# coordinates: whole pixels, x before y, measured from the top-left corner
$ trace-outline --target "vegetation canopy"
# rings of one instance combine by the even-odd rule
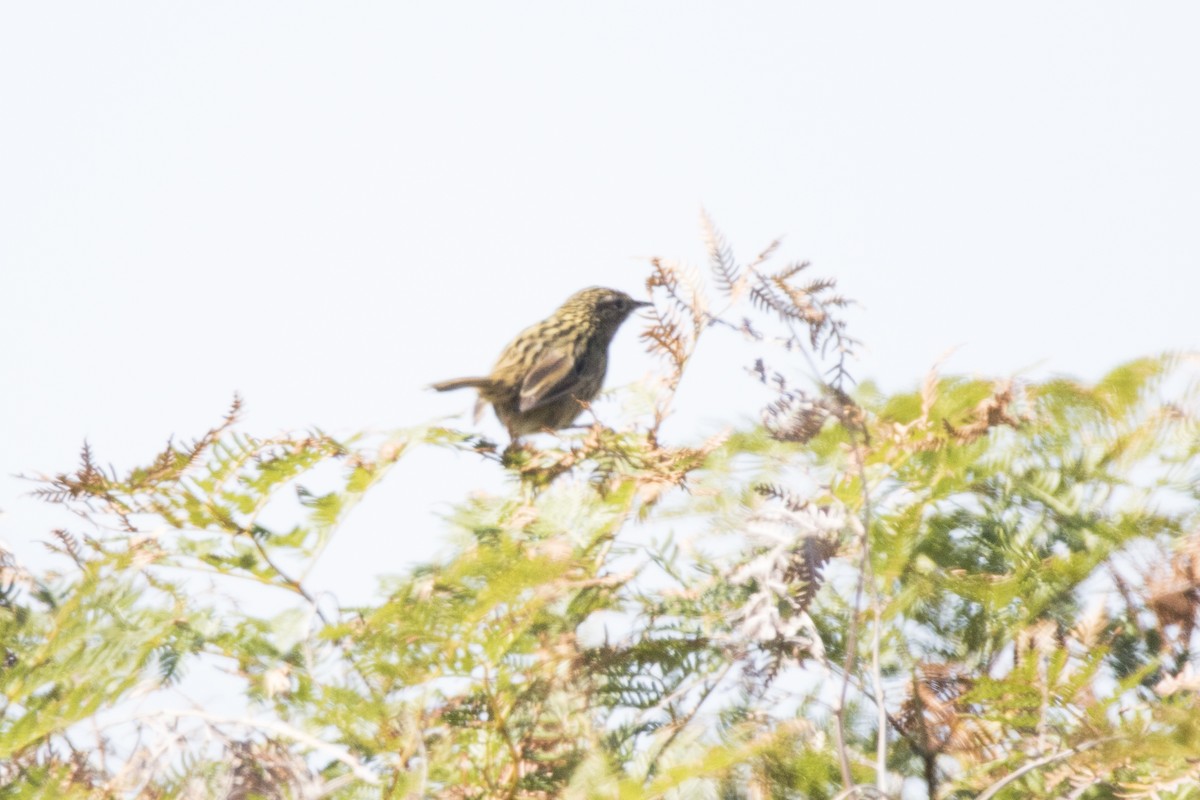
[[[1200,797],[1199,673],[1190,654],[1200,598],[1200,434],[1193,358],[1166,355],[1121,365],[1097,382],[968,379],[929,373],[916,392],[888,395],[848,373],[854,348],[833,281],[811,277],[808,263],[775,265],[777,242],[747,263],[703,220],[711,277],[666,259],[652,259],[647,288],[656,305],[642,337],[664,365],[657,383],[620,392],[642,411],[616,429],[599,423],[503,450],[476,435],[434,426],[339,442],[318,431],[262,439],[238,425],[239,400],[219,425],[192,442],[171,442],[145,465],[119,473],[85,447],[77,470],[37,479],[35,494],[78,515],[50,539],[62,569],[34,573],[0,550],[0,798],[737,798]],[[445,558],[383,581],[374,602],[349,609],[311,591],[306,579],[352,508],[413,450],[434,447],[489,460],[510,479],[506,492],[465,499],[448,520],[464,543]],[[661,429],[700,341],[719,336],[741,337],[760,352],[744,377],[771,394],[759,421],[696,441],[668,442]],[[203,708],[178,701],[180,685],[209,679],[229,682],[229,708]],[[313,488],[331,471],[339,476],[335,490]],[[269,597],[270,614],[240,599]]]

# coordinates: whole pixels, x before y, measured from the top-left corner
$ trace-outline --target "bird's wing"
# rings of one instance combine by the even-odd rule
[[[558,400],[569,394],[578,382],[578,366],[583,362],[567,351],[556,349],[551,349],[541,355],[528,372],[520,387],[518,410],[522,413]]]

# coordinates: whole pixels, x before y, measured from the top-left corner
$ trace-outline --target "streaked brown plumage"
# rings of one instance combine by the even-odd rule
[[[431,385],[439,392],[471,387],[479,390],[479,404],[490,403],[513,438],[529,433],[568,427],[601,390],[606,371],[608,348],[618,328],[633,311],[650,303],[634,301],[628,294],[612,289],[593,287],[572,295],[548,318],[524,330],[505,348],[488,376],[455,379]]]

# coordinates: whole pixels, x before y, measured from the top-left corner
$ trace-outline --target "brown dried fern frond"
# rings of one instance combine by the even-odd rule
[[[54,529],[52,534],[59,544],[48,542],[43,543],[48,551],[66,555],[81,569],[86,567],[83,549],[77,538],[64,529]]]
[[[779,239],[772,242],[747,266],[738,263],[728,242],[706,212],[701,212],[702,236],[713,282],[718,292],[731,301],[726,310],[712,311],[698,275],[685,265],[660,258],[651,258],[651,271],[646,284],[650,294],[665,295],[666,303],[656,303],[652,324],[641,334],[650,352],[666,357],[673,371],[665,382],[672,396],[703,330],[716,325],[740,332],[746,339],[778,346],[789,354],[801,354],[812,379],[819,385],[821,394],[836,399],[811,401],[801,393],[790,393],[781,373],[770,373],[758,362],[751,372],[781,395],[763,411],[765,422],[777,438],[804,443],[816,435],[829,415],[859,431],[862,416],[844,390],[853,380],[847,366],[859,343],[847,335],[847,324],[836,311],[852,301],[834,293],[836,281],[807,275],[809,261],[793,261],[774,271],[765,266],[779,248]],[[726,316],[737,302],[748,296],[750,306],[772,319]],[[656,426],[665,416],[665,400],[656,411]],[[781,322],[783,331],[772,322]]]
[[[780,396],[765,407],[762,414],[763,425],[772,437],[780,441],[786,441],[805,444],[819,433],[830,416],[830,411],[823,402],[813,400],[802,392],[791,390],[781,392]]]
[[[1146,579],[1143,592],[1146,607],[1154,614],[1164,652],[1175,646],[1186,653],[1200,613],[1200,534],[1192,534],[1170,559],[1169,563],[1156,565]],[[1172,628],[1175,635],[1169,635]]]
[[[645,285],[648,292],[652,293],[657,288],[664,288],[670,295],[678,291],[678,275],[672,262],[657,256],[650,259],[651,273],[648,277]]]
[[[277,800],[305,795],[320,789],[320,783],[310,772],[303,759],[283,744],[270,740],[264,742],[250,741],[232,741],[227,744],[226,755],[229,767],[227,792],[225,796],[228,800]]]
[[[836,360],[823,379],[831,388],[840,389],[851,379],[846,364],[847,358],[853,355],[858,342],[847,335],[846,322],[833,314],[833,310],[849,305],[853,301],[833,293],[837,281],[826,278],[816,278],[799,285],[794,280],[812,265],[809,261],[794,262],[775,272],[767,273],[755,266],[748,270],[752,278],[750,292],[751,303],[761,311],[774,315],[787,326],[791,335],[785,344],[786,349],[806,347],[823,358],[836,354]],[[800,324],[806,329],[803,333],[796,329]]]
[[[653,296],[656,289],[662,289],[671,302],[664,308],[657,303],[649,309],[653,319],[651,326],[641,334],[641,338],[650,343],[649,352],[667,356],[677,371],[682,370],[700,328],[696,324],[697,310],[682,293],[680,284],[688,277],[677,264],[656,257],[651,261],[652,272],[646,283],[647,289]],[[695,332],[690,335],[684,333],[681,324],[682,315],[692,318]]]
[[[761,275],[767,280],[778,285],[782,282],[786,282],[811,266],[811,262],[807,261],[792,262],[792,263],[773,273],[768,273]]]
[[[667,358],[676,374],[672,386],[677,382],[679,374],[685,365],[690,354],[691,338],[682,331],[677,317],[669,311],[665,312],[653,309],[653,322],[640,334],[640,338],[648,343],[648,352]]]
[[[679,311],[694,319],[698,327],[704,327],[712,321],[708,311],[709,306],[698,271],[693,267],[655,256],[651,261],[652,271],[646,282],[647,291],[653,295],[655,290],[661,288]]]
[[[523,482],[539,491],[562,475],[583,468],[588,481],[602,497],[632,478],[637,487],[640,499],[646,508],[655,503],[666,490],[677,487],[687,489],[689,475],[704,464],[705,460],[727,440],[727,434],[720,433],[693,447],[672,447],[659,444],[651,431],[643,438],[617,432],[598,422],[589,428],[583,439],[570,449],[562,450],[555,449],[511,448],[505,453],[506,465],[520,473]]]
[[[1190,759],[1180,772],[1152,781],[1123,781],[1120,797],[1133,799],[1138,798],[1152,798],[1156,800],[1169,796],[1184,797],[1191,796],[1200,782],[1200,764],[1194,759]],[[1183,794],[1177,794],[1182,790]]]
[[[908,695],[894,721],[897,727],[921,756],[954,755],[979,761],[987,758],[989,749],[996,744],[994,736],[976,717],[963,701],[963,697],[975,684],[970,672],[956,665],[939,663],[922,663],[914,670],[908,689]]]
[[[674,263],[660,258],[652,258],[652,271],[645,285],[652,296],[659,290],[666,294],[668,303],[655,303],[649,310],[652,315],[651,324],[641,333],[640,338],[647,343],[648,352],[665,358],[670,366],[670,374],[663,380],[667,390],[655,402],[655,420],[648,434],[652,442],[669,412],[670,404],[701,333],[712,321],[698,276]],[[691,321],[691,331],[687,330],[683,321],[685,314]]]
[[[994,394],[980,402],[973,410],[967,423],[957,427],[953,425],[947,420],[943,420],[943,428],[957,444],[969,444],[983,436],[993,428],[1004,425],[1016,428],[1022,424],[1023,420],[1009,411],[1015,400],[1015,393],[1012,381],[1004,381],[997,384]]]
[[[686,288],[686,295],[683,299],[683,305],[692,322],[694,335],[698,337],[702,330],[713,322],[713,317],[710,304],[704,288],[704,282],[699,272],[695,267],[688,265],[683,265],[678,268],[682,285]]]
[[[776,484],[760,483],[753,486],[754,492],[767,499],[776,500],[783,503],[785,507],[792,511],[800,511],[807,507],[809,502],[801,498],[789,490]]]
[[[169,438],[165,447],[156,457],[150,468],[141,476],[131,476],[135,485],[151,485],[166,480],[175,480],[197,464],[200,460],[240,418],[244,403],[243,399],[239,394],[235,393],[230,406],[222,421],[189,444],[177,446],[173,438]]]
[[[242,399],[236,394],[230,408],[221,422],[190,444],[180,447],[170,438],[164,450],[158,453],[148,469],[134,470],[124,479],[120,478],[114,468],[104,469],[97,464],[89,442],[85,440],[80,452],[80,466],[72,473],[60,473],[52,477],[36,478],[44,484],[30,494],[46,502],[58,505],[80,500],[86,509],[95,510],[92,500],[101,502],[103,510],[116,516],[124,529],[131,532],[135,530],[129,517],[137,510],[121,497],[158,484],[176,480],[192,467],[219,442],[220,438],[238,419],[242,406]]]
[[[782,243],[782,238],[774,240],[756,256],[755,260],[747,266],[747,272],[756,272],[758,268],[772,258]]]
[[[771,483],[760,483],[753,487],[755,492],[766,499],[780,502],[789,513],[773,519],[775,523],[784,525],[802,533],[788,552],[787,561],[780,578],[790,587],[790,599],[793,615],[806,611],[822,585],[824,567],[839,551],[838,535],[827,528],[826,521],[830,519],[831,509],[826,506],[816,506],[783,486]]]
[[[761,282],[750,289],[750,298],[752,303],[761,310],[765,312],[773,312],[785,321],[793,320],[798,321],[804,321],[805,317],[801,310],[797,309],[786,299],[779,296],[772,284]]]
[[[795,613],[805,612],[813,601],[823,582],[823,572],[825,565],[839,552],[838,542],[835,537],[826,535],[812,535],[804,537],[793,549],[788,567],[783,579],[792,587],[792,599]]]
[[[787,298],[789,305],[790,317],[805,322],[810,328],[810,343],[813,347],[817,347],[821,330],[825,325],[828,319],[828,313],[814,300],[814,294],[804,288],[792,286],[784,278],[772,278],[772,282],[777,290]]]
[[[704,243],[708,254],[710,265],[717,287],[722,294],[736,302],[744,292],[746,287],[748,272],[744,273],[736,262],[732,250],[723,234],[716,228],[707,212],[701,211],[701,218]]]

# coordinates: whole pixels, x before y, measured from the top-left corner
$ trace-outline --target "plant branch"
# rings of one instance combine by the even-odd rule
[[[199,710],[178,709],[160,711],[136,716],[137,721],[147,721],[157,718],[170,719],[191,718],[198,719],[213,725],[235,725],[267,732],[290,739],[323,753],[344,764],[360,780],[371,785],[378,785],[379,779],[355,756],[343,746],[330,743],[278,720],[256,719],[245,717],[227,717]]]
[[[1112,736],[1087,741],[1075,746],[1035,760],[1028,763],[991,785],[976,797],[976,800],[988,800],[1010,784],[1018,780],[1025,775],[1045,765],[1059,761],[1089,750],[1102,744],[1124,738],[1120,736]]]

